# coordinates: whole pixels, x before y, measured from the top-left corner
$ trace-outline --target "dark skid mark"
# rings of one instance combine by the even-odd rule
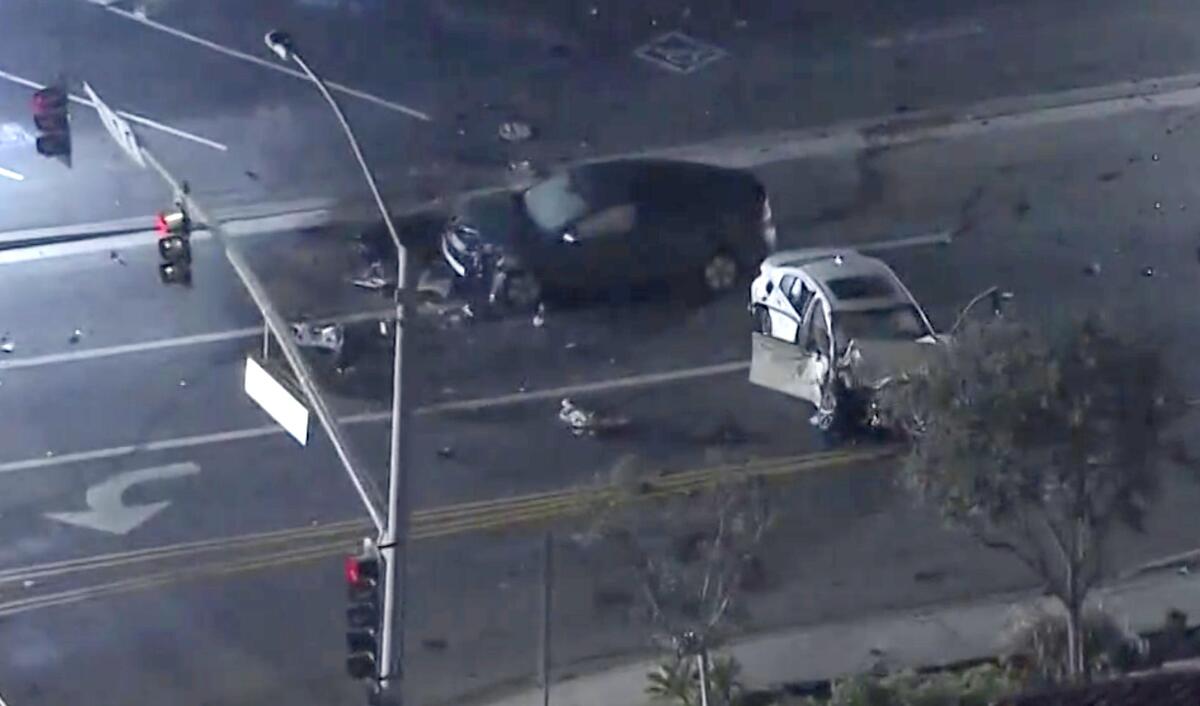
[[[1121,177],[1123,173],[1119,170],[1100,173],[1097,178],[1101,182],[1111,182]]]
[[[984,187],[980,185],[975,186],[959,208],[958,219],[959,224],[952,233],[952,237],[957,238],[973,230],[977,217],[978,207],[984,196]]]
[[[824,208],[809,221],[809,225],[813,225],[842,222],[846,220],[853,214],[880,202],[883,196],[885,187],[885,178],[875,163],[878,156],[884,153],[888,148],[873,147],[862,151],[856,159],[856,167],[859,173],[859,179],[856,191],[848,203]]]
[[[1013,209],[1014,215],[1018,220],[1024,219],[1031,210],[1031,205],[1026,196],[1022,195],[1014,205]]]

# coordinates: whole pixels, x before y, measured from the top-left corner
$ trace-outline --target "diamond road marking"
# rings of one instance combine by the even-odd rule
[[[723,49],[694,38],[678,30],[673,30],[659,36],[634,50],[633,54],[637,57],[677,73],[689,74],[726,56],[727,52]]]

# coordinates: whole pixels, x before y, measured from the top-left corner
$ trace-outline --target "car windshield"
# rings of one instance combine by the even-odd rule
[[[569,175],[563,174],[551,178],[527,190],[522,198],[527,214],[538,228],[546,232],[556,232],[588,213],[588,204],[582,195],[573,190]]]
[[[835,279],[828,281],[827,285],[834,297],[841,300],[854,299],[892,297],[895,293],[895,288],[885,277],[873,275],[867,276],[852,276]]]
[[[904,341],[915,340],[931,333],[913,305],[902,305],[894,307],[857,311],[842,311],[834,314],[833,319],[837,348],[843,351],[850,340],[897,340]]]

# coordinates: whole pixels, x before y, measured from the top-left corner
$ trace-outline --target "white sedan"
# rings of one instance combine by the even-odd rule
[[[811,249],[780,252],[765,259],[750,289],[750,310],[755,324],[750,382],[806,400],[818,408],[812,422],[826,430],[848,412],[847,397],[852,395],[858,403],[897,374],[921,364],[944,338],[938,336],[925,313],[904,284],[883,261],[849,249]]]

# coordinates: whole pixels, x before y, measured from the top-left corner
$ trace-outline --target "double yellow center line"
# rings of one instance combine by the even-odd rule
[[[211,578],[309,562],[352,551],[370,529],[369,521],[356,519],[316,526],[197,541],[0,570],[0,617],[47,607],[202,578]],[[621,490],[610,486],[578,486],[526,495],[469,502],[412,512],[410,528],[411,540],[424,540],[547,522],[587,513],[601,502],[622,499]],[[730,477],[778,478],[818,470],[884,459],[898,453],[896,447],[875,447],[870,449],[792,456],[709,467],[664,475],[639,485],[638,500],[699,491]],[[83,587],[62,588],[63,581],[78,575],[95,576],[97,581]],[[155,571],[145,570],[162,565],[170,567]]]

